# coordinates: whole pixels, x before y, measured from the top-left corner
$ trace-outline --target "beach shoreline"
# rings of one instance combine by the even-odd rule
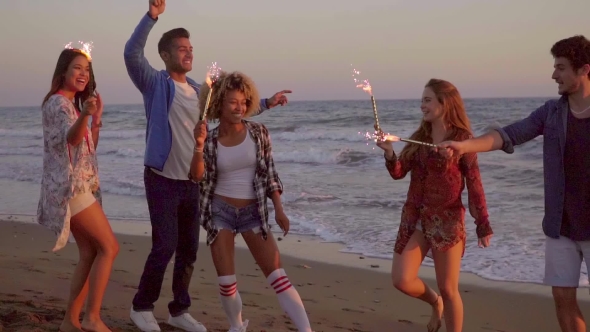
[[[341,243],[322,240],[318,236],[291,234],[284,236],[275,232],[274,235],[279,245],[281,256],[288,256],[294,259],[302,259],[315,262],[371,271],[390,275],[392,260],[354,253],[343,252],[345,245]],[[493,280],[484,278],[470,272],[461,271],[461,284],[466,285],[492,289],[498,289],[511,292],[540,295],[552,298],[551,289],[541,283]],[[151,237],[151,226],[144,221],[130,219],[110,218],[109,220],[115,234],[130,236]],[[0,221],[10,221],[36,225],[35,216],[30,215],[0,214]],[[435,281],[435,268],[423,264],[420,269],[419,276],[424,279]],[[580,286],[578,293],[578,299],[584,301],[590,301],[590,288]],[[207,249],[205,232],[201,227],[199,250]],[[236,238],[236,247],[245,250],[247,246],[239,234]],[[67,245],[75,245],[73,242]]]
[[[325,243],[305,237],[289,235],[278,242],[282,255],[282,263],[293,284],[300,293],[315,331],[398,331],[403,332],[424,331],[431,309],[425,304],[402,294],[392,287],[389,275],[391,261],[340,253],[341,245],[336,243]],[[35,223],[33,216],[6,215],[0,215],[0,315],[1,331],[54,331],[62,318],[69,289],[69,279],[77,261],[77,248],[73,242],[56,253],[50,252],[56,238],[45,228]],[[549,287],[532,284],[489,281],[468,273],[461,273],[460,289],[465,308],[465,331],[557,331],[558,327]],[[104,300],[104,320],[116,331],[138,331],[130,324],[129,315],[130,304],[151,246],[145,224],[113,220],[112,225],[121,246]],[[236,266],[239,288],[244,304],[244,319],[250,319],[250,331],[282,332],[293,331],[293,326],[281,311],[276,299],[239,235],[236,239]],[[201,242],[191,285],[192,306],[191,313],[208,327],[209,331],[227,331],[227,324],[218,297],[215,271],[206,245]],[[161,295],[154,312],[164,331],[175,331],[166,325],[167,313],[166,305],[171,299],[171,262],[167,271]],[[420,273],[424,281],[436,289],[432,268],[423,266]],[[582,312],[590,311],[588,290],[579,289]]]

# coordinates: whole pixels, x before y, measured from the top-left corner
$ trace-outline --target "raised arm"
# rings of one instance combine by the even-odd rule
[[[534,111],[526,118],[505,127],[495,129],[479,137],[461,141],[448,141],[440,143],[437,147],[450,149],[461,155],[466,153],[485,152],[497,150],[502,150],[507,153],[514,153],[514,146],[523,144],[543,134],[545,123],[548,113],[553,105],[554,101],[549,101]]]
[[[146,13],[143,17],[138,25],[125,45],[124,52],[124,61],[129,76],[134,84],[142,94],[149,90],[153,83],[157,74],[157,70],[150,65],[144,54],[144,50],[149,33],[157,21],[157,16],[152,17],[150,13]]]
[[[485,195],[481,179],[477,156],[475,153],[469,153],[462,156],[459,161],[462,174],[465,179],[468,192],[468,205],[470,214],[475,220],[477,237],[482,238],[493,234],[491,226],[489,222],[489,217]]]

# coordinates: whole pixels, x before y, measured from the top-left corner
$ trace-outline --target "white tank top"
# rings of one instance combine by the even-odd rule
[[[254,187],[254,178],[257,160],[256,157],[256,146],[248,130],[247,134],[243,142],[236,146],[230,147],[224,147],[221,143],[217,142],[217,172],[218,170],[217,183],[215,189],[215,194],[238,199],[252,199],[256,198]]]

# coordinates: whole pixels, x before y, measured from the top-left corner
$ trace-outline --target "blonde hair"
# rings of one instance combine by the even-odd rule
[[[228,92],[233,91],[239,91],[243,93],[247,100],[247,109],[244,117],[248,117],[258,112],[260,99],[258,91],[252,79],[243,73],[235,71],[228,74],[228,73],[222,71],[217,79],[212,86],[212,92],[207,115],[207,120],[219,120],[224,99]],[[201,86],[199,101],[199,106],[200,114],[202,115],[204,111],[205,105],[210,88],[205,82]]]
[[[458,89],[451,83],[447,81],[439,79],[431,79],[424,87],[432,89],[443,109],[443,121],[450,126],[449,136],[444,139],[457,140],[464,139],[471,135],[470,122],[465,110],[464,104]],[[422,120],[419,128],[411,135],[410,139],[432,143],[432,123]],[[416,144],[407,144],[402,150],[400,157],[410,161],[421,146]]]

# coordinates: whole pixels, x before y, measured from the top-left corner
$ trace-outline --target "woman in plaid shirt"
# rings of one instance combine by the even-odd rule
[[[217,271],[221,301],[231,326],[229,332],[245,332],[248,322],[241,319],[242,302],[237,289],[234,261],[234,238],[237,233],[241,233],[268,282],[277,294],[280,305],[293,321],[300,332],[311,332],[310,324],[299,294],[290,282],[278,259],[280,254],[268,223],[267,197],[271,198],[275,211],[275,220],[286,236],[289,229],[289,220],[284,212],[280,197],[283,187],[276,170],[272,156],[269,132],[263,124],[244,120],[257,111],[259,98],[257,89],[250,78],[238,72],[227,74],[223,72],[214,84],[207,119],[219,121],[219,126],[207,132],[206,120],[198,123],[193,131],[196,143],[189,176],[200,183],[200,205],[201,223],[207,232],[207,243],[211,248],[212,257]],[[202,113],[209,90],[208,84],[202,84],[200,105]]]

